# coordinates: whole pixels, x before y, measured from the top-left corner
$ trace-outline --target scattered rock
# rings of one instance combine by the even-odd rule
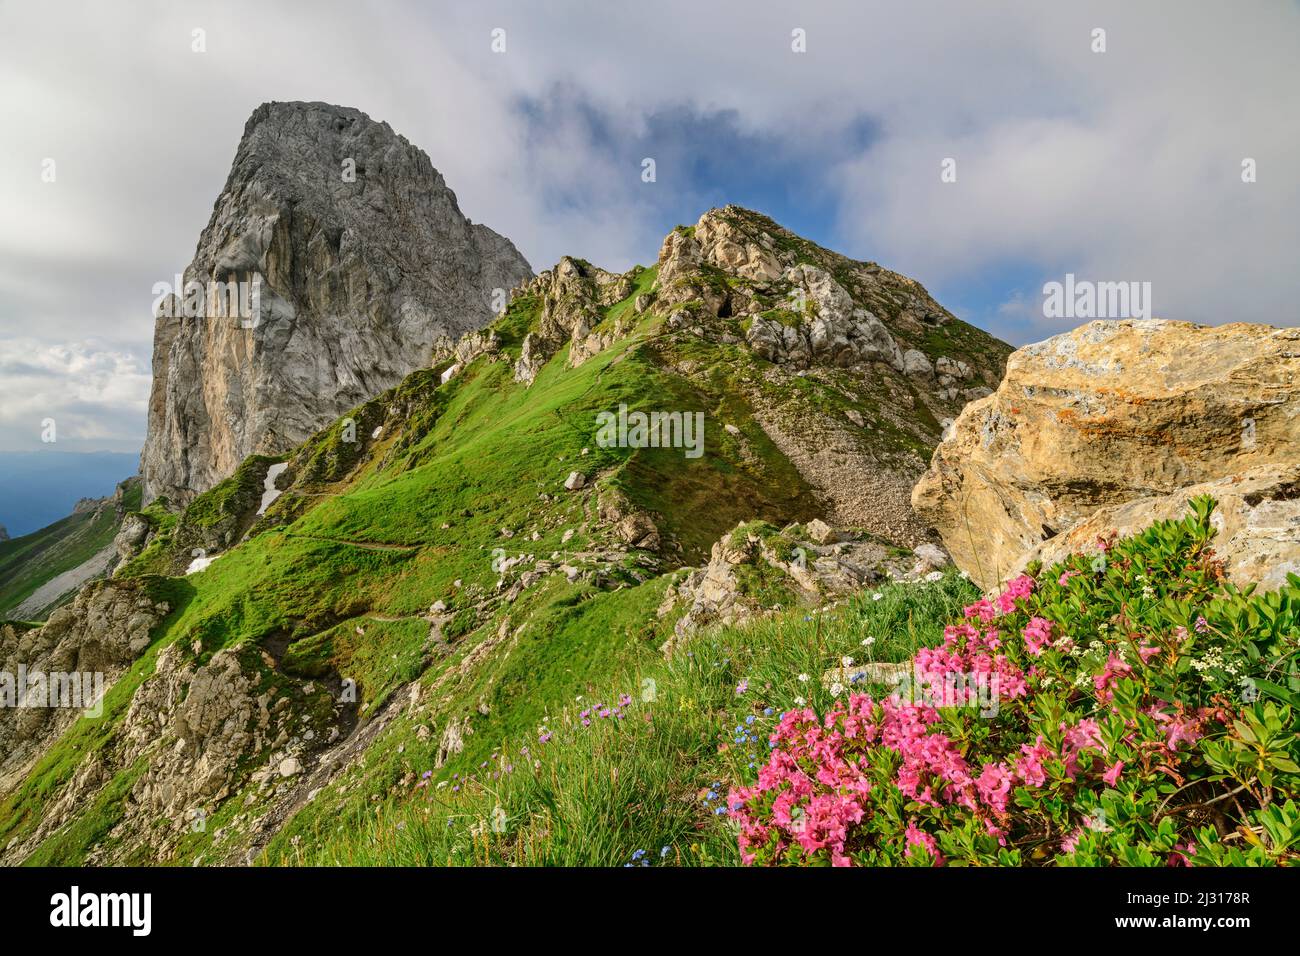
[[[951,563],[949,556],[943,549],[933,544],[924,543],[914,548],[913,553],[917,560],[913,567],[912,574],[918,576],[933,571],[940,570]]]
[[[845,667],[833,668],[824,672],[821,676],[823,686],[830,688],[837,684],[846,689],[860,691],[865,684],[882,684],[892,687],[909,675],[912,669],[912,663],[876,662]]]
[[[814,519],[805,525],[805,529],[810,539],[819,544],[826,544],[835,540],[835,535],[830,526],[820,519]]]

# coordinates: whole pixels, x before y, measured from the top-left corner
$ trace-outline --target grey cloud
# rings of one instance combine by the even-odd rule
[[[111,5],[88,2],[0,6],[0,91],[6,134],[0,158],[0,351],[11,356],[19,338],[43,349],[97,342],[95,350],[130,357],[114,375],[56,363],[27,380],[63,376],[62,393],[82,395],[87,435],[141,435],[151,333],[150,288],[185,265],[220,188],[248,113],[266,99],[320,99],[361,107],[427,150],[470,216],[510,236],[539,269],[568,252],[614,267],[654,257],[668,209],[729,199],[702,191],[666,201],[629,188],[625,144],[667,143],[670,163],[691,158],[668,118],[716,119],[727,127],[722,145],[783,144],[797,150],[810,202],[827,201],[840,210],[837,228],[821,240],[916,276],[938,295],[1008,263],[1040,270],[1043,280],[1068,272],[1153,281],[1157,313],[1180,318],[1294,323],[1300,259],[1300,132],[1292,119],[1300,43],[1297,5],[1273,0],[1240,7],[1217,2],[1054,4],[1023,0],[1001,3],[730,2],[441,4],[325,2],[304,8],[251,2]],[[1006,289],[1006,307],[970,317],[1016,340],[1055,331],[1032,315],[1036,288]],[[558,91],[574,91],[542,139],[518,104]],[[0,447],[27,441],[31,428],[0,411]],[[1235,172],[1246,154],[1259,160],[1259,183],[1246,187]],[[33,400],[0,379],[3,408],[27,408]],[[937,162],[958,157],[959,183],[941,189]],[[1088,51],[1089,30],[1108,29],[1108,53]],[[489,30],[507,29],[508,53],[490,53]],[[808,53],[790,53],[790,30],[807,30]],[[207,30],[207,53],[190,52],[191,29]],[[46,156],[58,161],[56,184],[39,181]],[[866,121],[872,134],[847,145],[843,133]],[[598,202],[555,201],[586,187]],[[581,122],[576,103],[608,128]]]

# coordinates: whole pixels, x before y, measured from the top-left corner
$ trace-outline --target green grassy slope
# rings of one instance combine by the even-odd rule
[[[269,847],[266,863],[300,865],[498,865],[613,866],[641,862],[679,866],[740,864],[733,831],[714,814],[726,793],[719,783],[745,778],[766,756],[766,738],[783,708],[797,700],[823,710],[835,699],[819,675],[846,655],[861,663],[908,660],[918,647],[940,643],[943,626],[979,595],[976,588],[954,572],[937,582],[892,583],[821,613],[789,612],[759,622],[722,629],[695,642],[690,653],[667,660],[647,646],[627,655],[581,698],[571,698],[546,721],[548,736],[526,731],[503,740],[487,757],[450,773],[444,769],[342,819],[305,813]]]
[[[628,403],[713,411],[726,397],[704,375],[697,384],[665,371],[654,343],[658,318],[652,316],[629,338],[572,370],[558,354],[528,388],[513,381],[508,362],[480,359],[443,386],[437,369],[416,373],[396,389],[353,413],[364,438],[374,414],[402,415],[361,453],[346,446],[337,424],[310,441],[291,461],[293,483],[245,541],[201,572],[175,581],[185,593],[147,656],[180,639],[200,663],[222,648],[282,643],[284,673],[299,678],[335,673],[358,681],[362,717],[380,705],[393,689],[419,677],[429,683],[458,666],[498,630],[499,613],[490,605],[499,575],[493,560],[525,553],[582,563],[583,549],[615,556],[573,583],[552,573],[506,608],[511,621],[528,620],[531,629],[506,655],[485,657],[439,709],[451,719],[486,709],[455,765],[468,765],[496,740],[508,739],[531,727],[549,711],[658,641],[651,623],[667,579],[653,575],[661,558],[611,544],[595,513],[597,496],[615,489],[661,514],[664,529],[693,561],[704,557],[709,545],[739,521],[757,516],[779,523],[811,516],[808,487],[773,448],[760,458],[742,457],[733,438],[711,419],[705,440],[713,453],[691,461],[677,449],[600,449],[595,442],[595,412]],[[73,731],[60,741],[25,786],[0,807],[0,835],[24,830],[85,751],[85,731]],[[178,567],[189,554],[173,537],[229,496],[224,484],[197,499],[178,520],[150,512],[163,533],[121,573],[127,579]],[[448,651],[431,648],[421,614],[437,599],[449,604]],[[80,859],[104,827],[83,826],[84,842],[61,840],[56,858],[65,863]],[[369,777],[383,787],[397,770],[388,744]],[[577,468],[595,484],[590,495],[564,492],[564,477]],[[511,323],[526,327],[531,318],[525,299],[500,322],[508,342]],[[761,432],[737,416],[748,433]]]

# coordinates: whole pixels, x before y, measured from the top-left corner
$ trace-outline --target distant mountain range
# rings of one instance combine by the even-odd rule
[[[116,484],[137,472],[138,454],[110,452],[77,453],[42,449],[38,451],[0,451],[0,523],[11,537],[22,536],[68,516],[81,498],[97,498],[113,494]]]

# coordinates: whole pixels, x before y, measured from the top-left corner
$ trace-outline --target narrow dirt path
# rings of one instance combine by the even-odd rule
[[[285,532],[285,537],[295,538],[351,546],[367,550],[380,551],[406,551],[419,550],[422,545],[407,545],[390,543],[372,542],[312,535],[290,532]]]

